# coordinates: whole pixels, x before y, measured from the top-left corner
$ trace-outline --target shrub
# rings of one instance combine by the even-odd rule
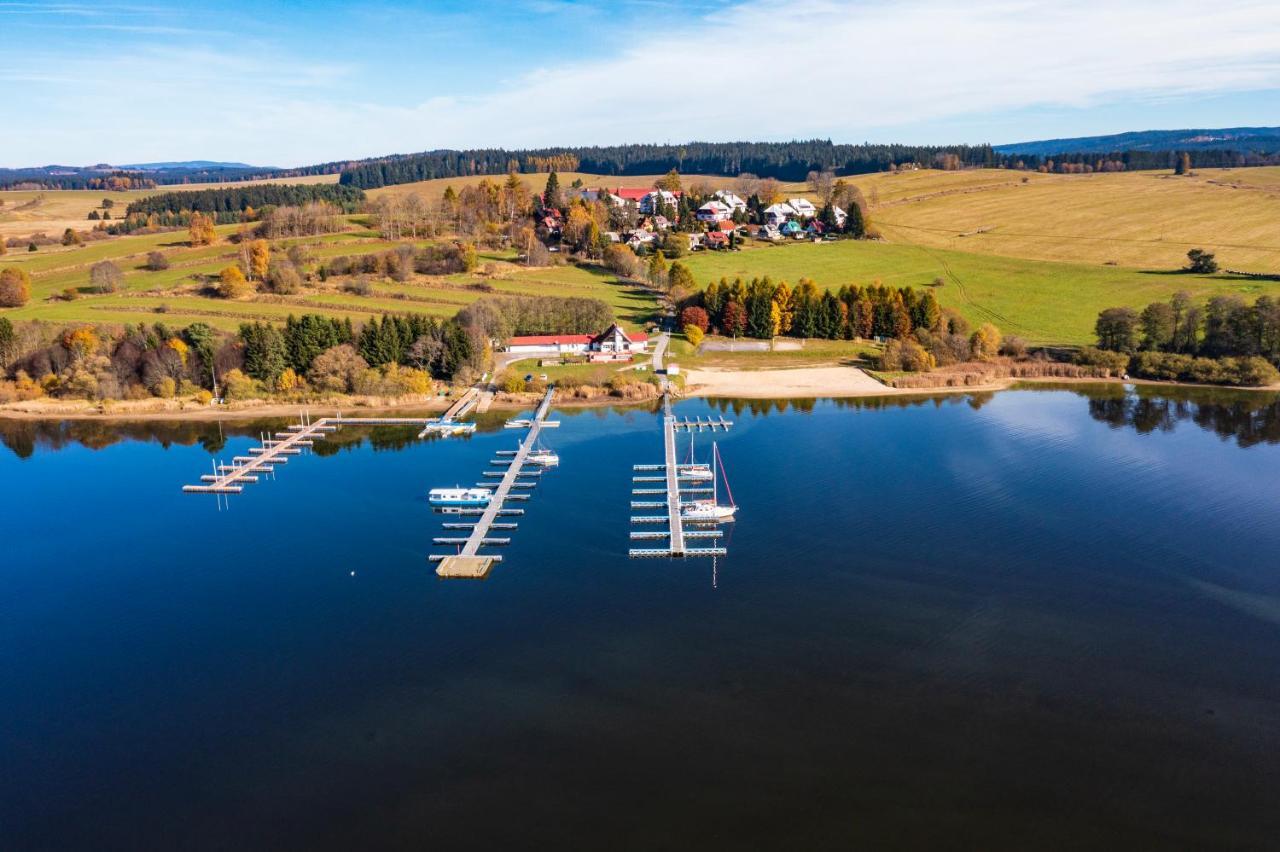
[[[683,309],[681,313],[681,324],[686,327],[691,326],[696,326],[700,331],[705,332],[708,330],[710,322],[708,314],[704,308],[696,306],[691,306]]]
[[[122,286],[124,279],[121,270],[112,261],[104,260],[92,265],[90,269],[90,285],[93,291],[99,293],[113,293]]]
[[[1193,359],[1188,355],[1147,351],[1136,354],[1129,365],[1130,371],[1137,376],[1160,380],[1177,380],[1189,375]]]
[[[1100,349],[1096,347],[1089,346],[1081,349],[1077,354],[1075,359],[1077,364],[1105,368],[1114,372],[1121,372],[1126,370],[1130,359],[1126,353]]]
[[[690,324],[685,326],[683,331],[688,342],[695,347],[699,346],[703,342],[704,336],[704,332],[699,326]]]
[[[1003,338],[1000,347],[1000,354],[1017,359],[1021,359],[1026,357],[1028,349],[1026,341],[1017,336],[1011,335]]]
[[[526,384],[522,377],[513,372],[508,372],[504,377],[500,388],[507,393],[519,393],[526,390]]]
[[[218,293],[222,297],[228,299],[237,299],[246,297],[253,293],[253,288],[238,267],[230,266],[223,269],[219,275]]]
[[[639,276],[641,269],[641,264],[634,252],[629,246],[619,243],[609,244],[604,253],[604,263],[607,268],[618,276],[624,278],[635,278]]]
[[[296,267],[290,262],[272,264],[268,273],[268,284],[273,292],[283,295],[290,295],[298,293],[302,287],[302,279]]]
[[[1280,372],[1268,361],[1260,357],[1253,356],[1235,359],[1235,383],[1244,386],[1261,386],[1274,384],[1280,381]]]
[[[198,403],[205,405],[210,404],[213,398],[212,394],[209,390],[201,389],[194,396],[194,400]]]
[[[902,371],[902,348],[901,341],[895,338],[889,340],[885,345],[878,358],[878,362],[880,370],[889,372]]]
[[[360,296],[369,296],[372,292],[372,285],[368,278],[363,275],[360,275],[343,282],[341,289],[345,292]]]
[[[223,376],[223,389],[224,395],[227,399],[238,400],[252,399],[261,396],[261,388],[258,382],[246,375],[238,369],[232,369]]]
[[[0,271],[0,307],[21,307],[30,299],[30,280],[26,271],[17,267],[8,267]]]
[[[148,254],[146,266],[151,271],[162,271],[170,268],[170,262],[166,255],[159,251],[153,251]]]
[[[985,323],[972,334],[970,340],[971,356],[980,361],[992,361],[999,352],[1001,344],[1001,336],[997,327],[990,323]]]
[[[342,393],[347,392],[354,388],[357,378],[368,369],[368,364],[356,351],[354,347],[347,343],[329,348],[315,357],[308,372],[308,378],[318,388],[331,392]]]
[[[174,379],[166,376],[157,381],[153,387],[153,392],[157,397],[166,398],[171,398],[175,396],[177,389],[177,385]]]
[[[1222,364],[1214,359],[1197,357],[1192,360],[1184,376],[1191,381],[1199,383],[1222,383],[1226,377]]]

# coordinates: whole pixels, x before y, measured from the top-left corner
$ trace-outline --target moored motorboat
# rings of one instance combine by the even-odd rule
[[[437,488],[431,489],[428,495],[429,502],[435,506],[484,506],[488,504],[493,496],[491,490],[486,488],[467,488],[456,487],[452,488]]]

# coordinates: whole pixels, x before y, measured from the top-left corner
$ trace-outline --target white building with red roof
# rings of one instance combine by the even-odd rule
[[[506,343],[505,349],[508,353],[534,355],[587,355],[593,360],[629,360],[634,354],[646,351],[648,337],[643,333],[628,333],[615,323],[598,335],[580,334],[563,334],[529,335],[512,337]]]

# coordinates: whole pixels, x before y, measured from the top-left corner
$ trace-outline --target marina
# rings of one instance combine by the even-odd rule
[[[632,508],[666,508],[665,514],[631,516],[632,525],[666,525],[666,531],[631,532],[631,540],[666,541],[667,547],[629,548],[628,555],[633,558],[714,557],[727,555],[727,549],[717,544],[706,546],[689,546],[688,541],[710,540],[716,541],[722,537],[720,530],[686,531],[684,527],[689,518],[690,508],[696,506],[694,495],[711,493],[714,497],[715,489],[702,487],[701,467],[694,463],[682,464],[678,461],[676,435],[681,432],[726,431],[734,425],[722,416],[715,419],[679,419],[673,413],[669,388],[664,393],[662,423],[664,450],[664,464],[633,464],[633,470],[641,474],[632,477],[633,484],[664,483],[664,488],[641,487],[632,489],[632,496],[665,495],[662,501],[632,500]],[[697,521],[714,521],[718,518],[694,516]],[[663,475],[646,475],[658,472]]]
[[[501,478],[483,509],[470,509],[479,513],[479,518],[471,527],[470,535],[464,538],[436,537],[432,543],[439,545],[455,545],[459,550],[454,554],[432,554],[429,560],[439,563],[435,572],[442,578],[483,579],[494,565],[502,560],[500,555],[480,554],[481,548],[510,544],[510,538],[494,538],[489,536],[490,530],[495,528],[495,521],[507,511],[503,505],[510,500],[528,499],[528,494],[512,494],[515,489],[532,490],[537,484],[537,477],[521,479],[529,473],[541,473],[541,470],[525,472],[524,467],[537,444],[541,429],[559,424],[546,421],[554,394],[554,388],[548,388],[533,417],[519,422],[527,424],[528,432],[515,451],[499,451],[490,464],[505,467],[504,471],[486,472],[486,476],[499,473]],[[515,529],[516,523],[503,524],[503,529]],[[482,483],[478,487],[487,490],[489,483]]]

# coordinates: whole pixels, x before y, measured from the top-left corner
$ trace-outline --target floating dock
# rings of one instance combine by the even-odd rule
[[[629,557],[652,557],[724,556],[728,551],[722,547],[690,547],[687,542],[691,540],[719,539],[723,535],[718,531],[685,531],[682,516],[684,494],[709,493],[712,489],[693,486],[692,481],[681,474],[688,466],[678,464],[676,448],[676,434],[681,431],[728,430],[733,424],[722,417],[716,420],[699,418],[679,420],[672,412],[670,390],[666,389],[663,396],[663,418],[664,464],[638,464],[633,466],[634,472],[650,474],[661,470],[662,475],[633,475],[632,482],[643,486],[664,482],[665,488],[633,487],[632,497],[665,495],[665,500],[632,500],[631,509],[666,509],[664,514],[631,516],[632,525],[667,525],[663,531],[631,532],[632,540],[667,540],[666,548],[630,548]]]
[[[508,545],[510,538],[495,538],[488,535],[492,529],[515,529],[516,523],[495,524],[498,517],[524,512],[503,508],[506,501],[528,499],[529,494],[512,494],[514,489],[533,489],[542,470],[522,471],[529,453],[536,444],[541,429],[559,424],[546,421],[555,389],[549,388],[531,420],[509,422],[507,427],[512,429],[511,422],[527,423],[528,433],[515,451],[499,451],[491,466],[506,466],[503,471],[486,472],[486,477],[496,474],[502,476],[487,506],[458,512],[469,516],[478,514],[479,518],[470,527],[470,535],[465,538],[436,538],[433,543],[458,545],[458,553],[451,555],[431,554],[430,560],[439,563],[435,573],[442,578],[484,578],[492,567],[502,557],[480,554],[481,547]],[[446,524],[447,528],[458,528],[465,525]],[[490,487],[493,483],[483,483],[478,487]]]

